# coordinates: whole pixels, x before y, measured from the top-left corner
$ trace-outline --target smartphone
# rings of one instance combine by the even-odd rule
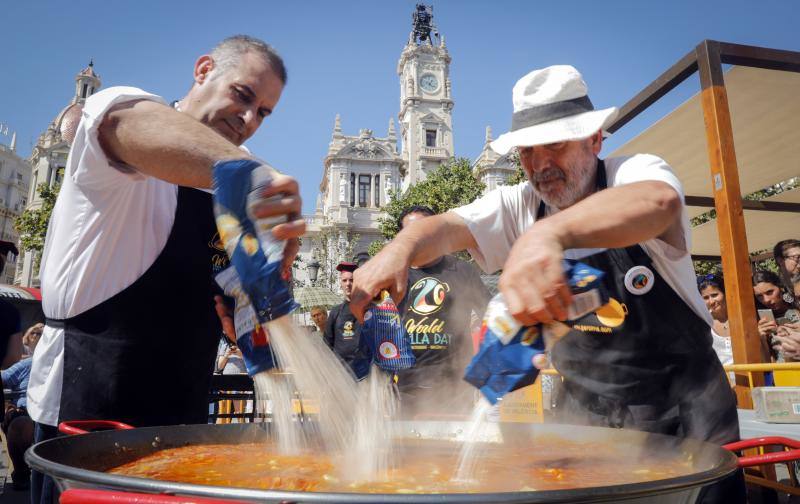
[[[770,309],[759,309],[757,310],[759,319],[764,319],[772,321],[775,321],[774,312]]]

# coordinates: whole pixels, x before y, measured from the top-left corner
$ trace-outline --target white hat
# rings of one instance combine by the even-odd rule
[[[543,69],[535,70],[520,79],[515,85],[512,93],[514,109],[510,131],[502,135],[490,144],[492,149],[502,156],[515,147],[540,145],[588,138],[599,130],[604,129],[616,118],[619,110],[615,107],[599,110],[595,110],[587,94],[588,89],[579,72],[571,65],[555,65]]]

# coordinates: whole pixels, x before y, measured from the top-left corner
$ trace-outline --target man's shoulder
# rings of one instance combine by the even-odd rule
[[[454,255],[445,255],[435,271],[428,273],[430,276],[439,277],[444,280],[449,281],[467,282],[470,281],[480,281],[480,271],[474,262],[468,261],[460,258]]]
[[[343,313],[350,314],[349,306],[349,302],[344,302],[339,304],[332,307],[331,308],[329,313],[329,317],[333,316],[337,316]]]
[[[86,99],[86,104],[89,105],[98,102],[102,102],[127,97],[133,98],[140,97],[146,98],[146,97],[163,100],[163,98],[140,88],[132,86],[112,86],[96,92]]]
[[[87,98],[83,108],[84,116],[88,118],[97,118],[103,116],[112,106],[131,101],[145,100],[154,101],[166,105],[167,103],[161,96],[151,93],[136,87],[128,86],[115,86],[100,90]]]
[[[663,159],[658,156],[650,154],[635,154],[633,155],[608,158],[604,160],[609,187],[617,186],[635,182],[650,180],[658,180],[666,182],[675,187],[681,192],[680,182],[669,164]]]
[[[643,153],[612,157],[604,159],[605,168],[609,177],[614,174],[624,171],[633,170],[641,170],[654,169],[658,170],[665,169],[672,172],[672,169],[664,159],[656,155]]]

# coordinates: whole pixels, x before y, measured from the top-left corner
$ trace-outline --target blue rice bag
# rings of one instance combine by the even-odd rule
[[[234,317],[237,333],[237,344],[242,352],[249,375],[274,368],[274,364],[264,326],[269,322],[290,313],[298,306],[292,298],[288,284],[281,276],[281,266],[285,242],[275,238],[270,229],[285,220],[284,216],[272,219],[255,219],[250,211],[251,206],[261,199],[260,195],[271,182],[275,174],[274,169],[259,161],[244,159],[217,162],[213,167],[214,211],[221,240],[231,261],[231,266],[217,275],[217,280],[227,295],[236,298]]]
[[[509,313],[502,294],[498,294],[490,301],[485,314],[480,333],[483,340],[480,348],[466,369],[464,379],[479,389],[491,404],[496,404],[505,394],[533,383],[539,374],[539,369],[547,365],[546,351],[571,329],[561,322],[524,327]],[[575,261],[564,261],[565,274],[573,297],[572,303],[568,308],[568,320],[575,320],[605,305],[610,298],[602,282],[604,272]]]
[[[372,362],[385,371],[392,373],[402,370],[411,368],[417,363],[411,347],[411,341],[404,327],[397,307],[387,291],[382,291],[374,302],[367,308],[361,329],[360,350],[361,356],[354,361],[352,367],[355,374],[360,379],[367,375]]]

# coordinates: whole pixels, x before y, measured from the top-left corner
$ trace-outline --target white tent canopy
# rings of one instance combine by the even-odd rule
[[[725,75],[742,194],[748,194],[780,182],[800,175],[800,73],[744,67],[733,67]],[[670,164],[683,184],[685,195],[712,197],[711,177],[700,94],[698,93],[640,134],[613,152],[609,157],[639,153],[648,153],[660,156]],[[745,217],[749,250],[753,252],[770,248],[778,241],[789,238],[800,238],[800,213],[745,210]],[[719,255],[719,240],[716,228],[716,220],[712,220],[695,228],[692,234],[692,255]],[[764,200],[800,203],[800,192],[795,189]],[[689,207],[690,217],[705,213],[709,208]]]

